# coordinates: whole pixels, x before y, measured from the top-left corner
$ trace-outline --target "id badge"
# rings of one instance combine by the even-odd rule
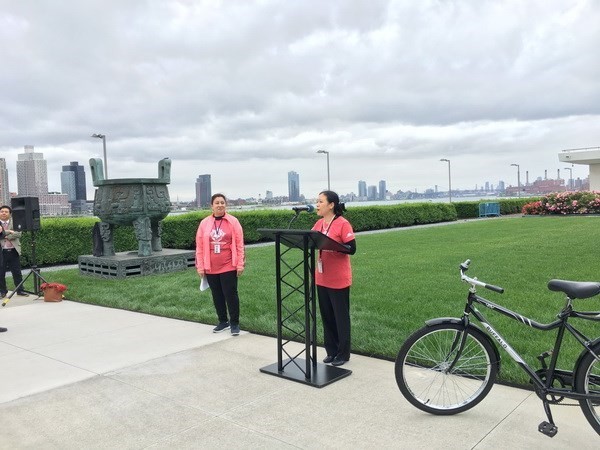
[[[215,244],[214,247],[214,252],[215,254],[219,254],[220,252],[220,244]]]
[[[318,273],[323,273],[323,267],[322,260],[320,259],[318,259],[317,264],[317,269]]]

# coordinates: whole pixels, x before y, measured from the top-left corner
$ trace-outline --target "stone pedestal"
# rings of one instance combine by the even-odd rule
[[[163,249],[162,251],[154,253],[153,255],[141,257],[136,251],[116,253],[115,255],[95,257],[91,255],[83,255],[78,257],[79,269],[79,273],[82,275],[92,276],[102,278],[124,278],[181,271],[195,266],[195,251],[189,250]]]

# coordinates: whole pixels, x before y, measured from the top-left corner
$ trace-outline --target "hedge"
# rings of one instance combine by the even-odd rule
[[[451,221],[461,219],[478,217],[478,206],[480,201],[467,202],[439,203],[432,202],[351,207],[346,211],[345,216],[352,224],[355,232]],[[91,217],[82,218],[41,218],[41,230],[35,232],[36,265],[40,266],[77,263],[78,255],[90,255],[92,251],[92,228],[99,219]],[[206,210],[177,215],[169,216],[163,221],[162,234],[162,244],[164,248],[195,249],[195,236],[199,221],[211,213]],[[295,215],[289,210],[268,210],[242,211],[230,210],[229,212],[237,217],[244,228],[245,240],[246,244],[259,242],[264,239],[256,229],[263,228],[286,229]],[[137,250],[137,244],[133,228],[116,226],[115,231],[115,251],[120,252]],[[22,264],[25,268],[31,265],[33,232],[24,232],[21,240],[22,248]],[[533,199],[500,200],[501,214],[510,214],[519,213],[523,205]],[[290,226],[294,229],[310,229],[316,220],[315,214],[300,213]]]

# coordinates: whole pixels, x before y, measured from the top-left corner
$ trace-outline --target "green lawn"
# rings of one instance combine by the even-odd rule
[[[481,289],[480,294],[539,322],[551,322],[563,304],[563,294],[548,291],[547,280],[557,278],[590,281],[600,280],[597,239],[600,217],[508,217],[488,220],[459,222],[444,226],[424,227],[357,236],[357,253],[352,258],[354,282],[351,293],[353,351],[362,354],[393,359],[405,338],[430,318],[461,315],[468,286],[460,282],[458,266],[467,258],[472,260],[469,275],[505,288],[504,295]],[[75,269],[42,273],[50,281],[59,281],[70,286],[65,297],[78,301],[210,324],[215,323],[216,319],[209,291],[199,293],[197,275],[192,269],[178,273],[115,281],[81,277]],[[275,336],[276,324],[274,246],[247,248],[247,269],[240,281],[241,329]],[[530,364],[536,364],[536,356],[552,347],[555,334],[539,332],[486,309],[482,311]],[[500,377],[505,382],[525,384],[528,380],[503,352],[503,364]],[[600,335],[597,323],[573,321],[592,338]],[[600,310],[600,298],[575,302],[583,310]],[[569,340],[565,361],[574,361],[581,348]]]

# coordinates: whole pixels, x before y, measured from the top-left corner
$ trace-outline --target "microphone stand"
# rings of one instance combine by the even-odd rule
[[[294,221],[298,218],[300,211],[295,211],[295,214],[290,221],[288,225],[288,229],[290,229],[291,226]]]

